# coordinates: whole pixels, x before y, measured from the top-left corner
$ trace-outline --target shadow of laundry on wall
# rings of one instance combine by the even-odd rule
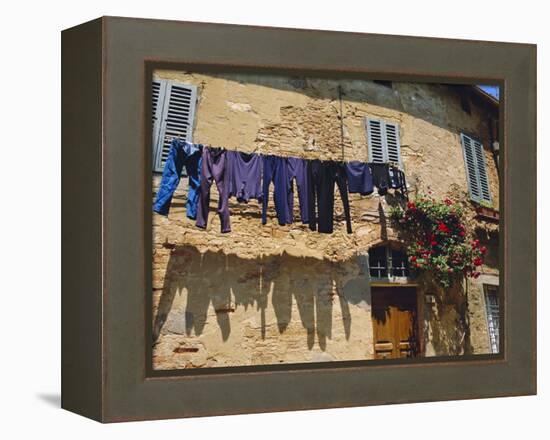
[[[308,257],[296,257],[285,253],[253,259],[241,258],[237,255],[208,251],[202,254],[193,246],[177,245],[172,248],[166,269],[164,281],[154,316],[153,337],[156,342],[164,332],[197,336],[203,334],[212,306],[223,341],[227,340],[231,332],[231,315],[239,307],[253,307],[260,311],[260,330],[262,339],[266,339],[266,309],[271,307],[275,316],[278,331],[282,334],[287,330],[292,319],[293,304],[296,303],[297,314],[307,336],[307,346],[311,351],[317,338],[320,349],[325,350],[327,341],[332,335],[333,308],[339,306],[346,338],[350,338],[351,316],[349,305],[370,302],[368,283],[361,274],[354,259],[343,262],[335,262]],[[176,295],[186,294],[185,307],[181,301],[174,305]]]

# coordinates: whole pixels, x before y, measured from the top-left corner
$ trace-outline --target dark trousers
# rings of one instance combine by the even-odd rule
[[[309,203],[309,226],[311,230],[316,230],[322,233],[332,233],[334,220],[334,188],[337,184],[343,204],[347,232],[352,233],[348,194],[346,170],[343,163],[332,161],[309,160],[307,169],[308,175]]]

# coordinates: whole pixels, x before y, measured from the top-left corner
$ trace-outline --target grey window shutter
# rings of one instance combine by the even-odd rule
[[[166,93],[167,81],[165,80],[154,80],[152,83],[152,125],[153,123],[152,135],[153,168],[156,169],[156,164],[155,160],[158,154],[159,146],[159,134]]]
[[[159,118],[158,114],[159,110],[162,106],[162,101],[164,97],[164,90],[166,86],[166,81],[152,81],[152,113],[153,125]]]
[[[471,200],[478,202],[491,202],[490,191],[485,159],[485,155],[482,144],[478,141],[464,134],[461,134],[465,165],[469,191]]]
[[[486,164],[485,157],[485,153],[482,144],[474,139],[474,149],[476,156],[476,160],[478,171],[478,176],[480,185],[482,200],[487,202],[491,202],[489,183]]]
[[[399,134],[399,125],[392,123],[386,122],[384,123],[385,131],[385,136],[387,157],[387,161],[395,163],[401,165],[400,143]]]
[[[175,138],[179,138],[187,141],[192,142],[192,133],[196,106],[197,94],[197,90],[196,86],[180,83],[173,81],[166,81],[165,97],[161,110],[159,114],[157,140],[154,160],[154,171],[162,172],[164,165],[169,153],[171,141]]]
[[[463,149],[466,172],[467,179],[470,196],[471,199],[475,201],[481,201],[481,193],[477,176],[474,148],[472,139],[462,133],[461,137]]]
[[[399,127],[397,124],[375,119],[367,118],[366,125],[368,137],[369,155],[369,162],[376,163],[383,163],[392,162],[401,165],[400,141],[399,136]]]
[[[383,125],[382,121],[377,120],[368,118],[366,120],[366,125],[368,137],[368,154],[369,162],[374,163],[382,163],[386,162],[386,155],[384,146],[385,144],[383,137]]]

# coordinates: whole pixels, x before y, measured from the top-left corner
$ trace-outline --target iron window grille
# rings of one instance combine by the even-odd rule
[[[376,279],[384,279],[388,280],[395,279],[402,279],[413,278],[415,275],[408,265],[408,257],[405,252],[387,245],[373,247],[369,251],[369,273],[371,278]]]
[[[484,285],[485,295],[485,302],[489,342],[491,353],[495,354],[499,354],[499,340],[500,334],[499,327],[500,322],[499,315],[500,311],[499,302],[499,293],[498,286],[490,285]]]

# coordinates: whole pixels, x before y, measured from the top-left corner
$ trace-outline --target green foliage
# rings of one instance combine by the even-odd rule
[[[424,271],[431,272],[438,283],[444,287],[449,287],[455,279],[466,275],[476,278],[480,275],[477,268],[483,264],[483,258],[487,250],[484,246],[480,246],[479,240],[473,240],[463,223],[463,212],[461,206],[448,199],[437,201],[429,197],[421,196],[412,201],[407,203],[406,210],[399,207],[391,209],[390,217],[394,225],[402,230],[405,235],[410,266],[418,271]]]
[[[477,203],[482,207],[488,208],[492,209],[493,207],[493,206],[492,202],[484,201],[486,200],[482,200],[478,202]]]

